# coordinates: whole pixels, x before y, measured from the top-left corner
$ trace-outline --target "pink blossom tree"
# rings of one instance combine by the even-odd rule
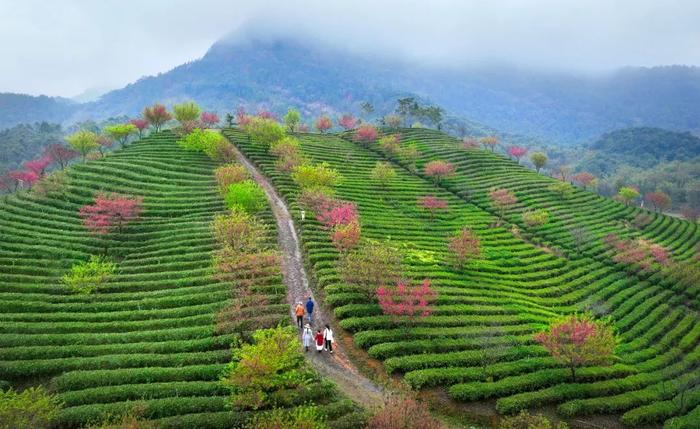
[[[528,152],[528,149],[523,147],[517,146],[510,146],[507,151],[508,155],[514,157],[517,161],[519,163],[521,158]]]
[[[276,120],[275,114],[270,111],[265,109],[261,109],[263,110],[259,110],[256,116],[257,116],[262,119]]]
[[[355,204],[350,202],[339,202],[320,209],[316,214],[317,220],[322,223],[325,227],[330,228],[340,225],[347,225],[354,222],[357,222],[359,218]]]
[[[236,111],[236,123],[239,127],[243,127],[247,126],[250,122],[251,121],[251,117],[246,113],[246,110],[244,106],[238,106],[238,107]]]
[[[668,251],[664,247],[655,244],[650,246],[649,250],[651,255],[657,263],[663,266],[669,265],[670,260]]]
[[[700,208],[689,205],[685,205],[681,207],[681,213],[683,217],[687,220],[691,222],[697,222],[700,217]]]
[[[354,136],[354,140],[362,144],[367,145],[373,142],[377,139],[378,133],[377,128],[369,124],[364,124],[357,128]]]
[[[161,104],[157,103],[152,106],[145,108],[142,115],[154,128],[156,132],[160,131],[163,125],[167,122],[172,119],[172,114]]]
[[[208,128],[212,128],[216,126],[220,121],[220,120],[217,114],[213,112],[209,112],[205,111],[201,113],[200,118],[201,123],[205,125],[204,126]]]
[[[317,119],[315,123],[315,127],[320,133],[324,133],[328,131],[328,130],[332,128],[332,123],[331,119],[327,116],[322,116],[318,118]]]
[[[645,193],[644,198],[648,203],[652,204],[655,210],[663,211],[669,207],[671,203],[671,198],[665,193],[661,191],[657,191],[655,192],[649,192]]]
[[[462,148],[468,150],[472,150],[478,148],[479,144],[479,140],[473,137],[465,137],[462,141]]]
[[[344,114],[337,121],[339,126],[341,127],[345,130],[349,130],[355,128],[357,124],[357,120],[356,119],[353,115],[349,114]]]
[[[16,171],[11,171],[7,174],[14,182],[14,187],[16,191],[20,186],[30,188],[35,182],[39,180],[39,176],[36,172],[32,171],[26,171],[14,170]]]
[[[417,202],[419,207],[429,212],[430,214],[430,219],[432,222],[435,216],[438,211],[446,211],[448,208],[448,204],[447,200],[438,198],[433,195],[427,195],[418,198]]]
[[[137,130],[139,139],[143,138],[143,133],[149,126],[149,121],[143,118],[137,118],[129,121],[129,123],[133,125]]]
[[[439,183],[446,178],[454,175],[455,169],[453,165],[449,162],[442,160],[435,160],[429,162],[425,164],[424,168],[424,172],[425,176],[432,178],[435,183]]]
[[[399,281],[395,287],[387,287],[381,286],[376,290],[376,294],[383,313],[395,317],[406,317],[409,321],[413,321],[417,317],[425,317],[429,316],[432,310],[432,305],[437,299],[437,292],[431,288],[431,283],[429,279],[424,279],[420,285],[412,286],[403,281]]]
[[[594,175],[588,172],[582,172],[574,175],[570,178],[576,183],[586,189],[595,183],[596,179]]]
[[[501,188],[497,188],[490,191],[489,196],[490,197],[492,206],[498,211],[500,219],[504,217],[505,211],[509,209],[517,203],[517,199],[515,195],[510,191],[506,189]]]
[[[535,335],[534,339],[548,350],[554,359],[567,366],[571,370],[572,381],[576,383],[576,369],[581,366],[594,365],[604,365],[612,362],[613,354],[616,344],[616,339],[612,327],[605,322],[593,320],[590,316],[575,314],[556,322],[552,323],[547,331]]]
[[[454,264],[457,268],[462,269],[468,260],[479,257],[481,254],[479,237],[468,228],[464,227],[457,234],[451,237],[448,241],[448,249],[452,256]]]
[[[124,225],[138,219],[143,209],[143,197],[129,197],[117,194],[106,194],[100,193],[95,196],[93,204],[84,205],[79,210],[79,215],[83,220],[85,227],[93,234],[103,235],[116,230],[120,234]]]
[[[25,162],[24,166],[26,170],[36,173],[38,177],[42,177],[44,174],[47,167],[53,163],[53,159],[48,155],[44,154],[39,158]]]
[[[64,169],[65,167],[71,160],[80,156],[80,153],[66,146],[61,144],[56,143],[54,144],[48,145],[44,151],[44,155],[49,157],[59,164],[60,168]]]

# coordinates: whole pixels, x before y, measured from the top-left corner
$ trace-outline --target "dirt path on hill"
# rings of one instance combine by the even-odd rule
[[[296,327],[296,321],[293,311],[293,304],[299,301],[305,302],[307,298],[315,296],[310,288],[304,265],[298,237],[288,208],[264,175],[235,147],[236,159],[248,169],[253,179],[264,189],[271,206],[277,222],[279,247],[282,254],[282,270],[284,281],[287,287],[287,301],[290,306],[290,316]],[[383,403],[387,394],[383,389],[361,374],[348,358],[342,348],[337,348],[332,356],[328,352],[317,353],[313,344],[306,356],[313,366],[319,373],[333,381],[346,396],[357,403],[369,408],[375,407]],[[313,329],[322,328],[326,322],[330,320],[328,311],[323,304],[313,298],[316,305],[313,312],[314,325]],[[337,344],[342,344],[342,332],[333,331]]]

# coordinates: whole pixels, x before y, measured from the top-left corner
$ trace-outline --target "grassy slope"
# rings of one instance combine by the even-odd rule
[[[622,221],[632,218],[636,210],[578,191],[572,201],[559,202],[545,189],[551,181],[492,154],[459,151],[454,141],[436,132],[419,130],[408,137],[417,140],[424,155],[420,162],[442,157],[459,163],[459,173],[444,189],[402,170],[390,189],[380,189],[369,180],[369,173],[380,155],[334,136],[301,135],[303,153],[313,161],[327,161],[345,177],[337,196],[358,203],[365,237],[390,239],[404,250],[414,278],[430,278],[441,294],[434,314],[410,327],[398,325],[382,315],[376,304],[369,304],[338,279],[333,261],[337,256],[325,233],[313,220],[306,223],[301,234],[316,275],[343,326],[354,333],[356,344],[369,349],[369,354],[384,360],[387,370],[405,373],[406,380],[416,387],[452,385],[450,395],[463,401],[497,397],[499,410],[507,413],[519,408],[549,404],[565,404],[559,409],[568,415],[608,413],[617,414],[673,396],[683,384],[700,382],[694,370],[700,358],[700,326],[696,316],[680,304],[688,297],[667,289],[658,272],[647,278],[631,274],[611,262],[598,240],[587,245],[583,257],[574,257],[566,227],[585,224],[598,237],[614,230],[624,236],[645,236],[671,248],[678,259],[688,259],[698,239],[697,227],[665,216],[655,216],[653,223],[640,231],[629,230]],[[613,367],[583,369],[577,385],[530,337],[553,316],[592,306],[610,313],[621,337],[620,362]],[[513,186],[522,204],[507,219],[518,222],[517,212],[529,207],[547,207],[556,219],[540,231],[524,231],[531,241],[561,249],[561,256],[514,236],[508,229],[490,227],[494,220],[485,197],[490,186]],[[444,264],[446,236],[465,224],[480,235],[485,257],[459,272]],[[296,188],[289,178],[274,171],[274,159],[236,130],[227,133],[270,177],[293,204]],[[431,193],[449,200],[450,211],[432,222],[416,208],[416,198]],[[651,409],[643,418],[656,423],[687,410],[679,410],[663,416]],[[462,199],[467,188],[472,199]]]
[[[226,392],[217,381],[226,362],[230,360],[231,336],[215,333],[216,312],[224,306],[231,293],[231,286],[212,278],[211,252],[215,247],[209,225],[214,215],[226,211],[213,176],[214,163],[201,154],[182,151],[171,134],[163,133],[135,143],[100,160],[74,166],[69,172],[69,183],[63,195],[38,200],[25,193],[11,196],[0,206],[0,378],[19,386],[46,381],[67,405],[59,417],[59,425],[72,428],[106,414],[117,414],[133,407],[137,399],[143,404],[145,417],[156,419],[165,427],[230,427],[244,418],[245,414],[229,412],[226,405]],[[143,219],[125,229],[123,237],[110,243],[109,252],[118,264],[118,275],[100,294],[90,297],[73,295],[60,282],[60,278],[75,262],[101,252],[103,243],[86,233],[77,214],[78,207],[91,201],[97,190],[145,196]],[[262,280],[258,287],[268,296],[268,305],[254,316],[288,322],[288,310],[279,273]],[[332,418],[342,416],[353,408],[346,402],[333,402],[332,387],[319,385],[306,399],[329,405]],[[275,240],[271,210],[260,215],[271,227],[271,243]]]

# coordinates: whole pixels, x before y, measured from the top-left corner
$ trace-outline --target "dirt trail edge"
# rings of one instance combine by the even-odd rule
[[[290,214],[284,202],[264,175],[242,154],[238,148],[234,146],[236,158],[250,173],[252,178],[263,188],[270,203],[277,222],[279,247],[282,254],[281,262],[284,281],[287,287],[287,301],[290,306],[290,316],[296,324],[293,312],[293,304],[299,301],[304,301],[310,296],[314,296],[309,284],[304,265],[298,237]],[[313,346],[305,355],[319,373],[333,381],[346,396],[357,403],[369,408],[381,405],[386,397],[386,391],[360,373],[350,361],[341,348],[335,350],[333,356],[326,352],[318,354]],[[313,313],[314,329],[321,327],[330,319],[324,306],[314,298],[316,305]],[[336,332],[336,339],[340,335]]]

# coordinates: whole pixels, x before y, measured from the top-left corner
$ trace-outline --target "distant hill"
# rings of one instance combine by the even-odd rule
[[[298,107],[307,117],[321,113],[360,112],[360,104],[365,100],[374,104],[376,116],[392,111],[397,97],[413,96],[441,105],[453,116],[464,118],[475,129],[496,129],[505,133],[525,135],[558,143],[583,143],[612,130],[631,127],[659,127],[679,131],[700,131],[700,68],[679,66],[622,69],[606,74],[584,74],[524,70],[512,67],[485,67],[456,71],[441,70],[374,57],[366,57],[303,41],[287,39],[265,41],[241,39],[216,42],[202,58],[157,75],[143,78],[121,89],[109,92],[93,102],[67,106],[64,100],[45,98],[28,103],[22,100],[13,101],[10,114],[0,112],[0,127],[37,120],[76,121],[122,115],[137,115],[145,105],[158,101],[170,104],[193,98],[205,107],[222,113],[232,111],[240,104],[267,108],[281,114],[290,105]]]
[[[21,124],[4,130],[0,130],[0,174],[4,169],[18,169],[21,163],[30,159],[37,157],[44,149],[49,144],[62,142],[64,131],[60,125],[43,122],[44,123],[26,124]]]
[[[8,128],[21,123],[48,122],[55,122],[59,123],[68,120],[76,109],[80,106],[68,99],[57,97],[37,96],[9,93],[0,93],[0,129]]]

